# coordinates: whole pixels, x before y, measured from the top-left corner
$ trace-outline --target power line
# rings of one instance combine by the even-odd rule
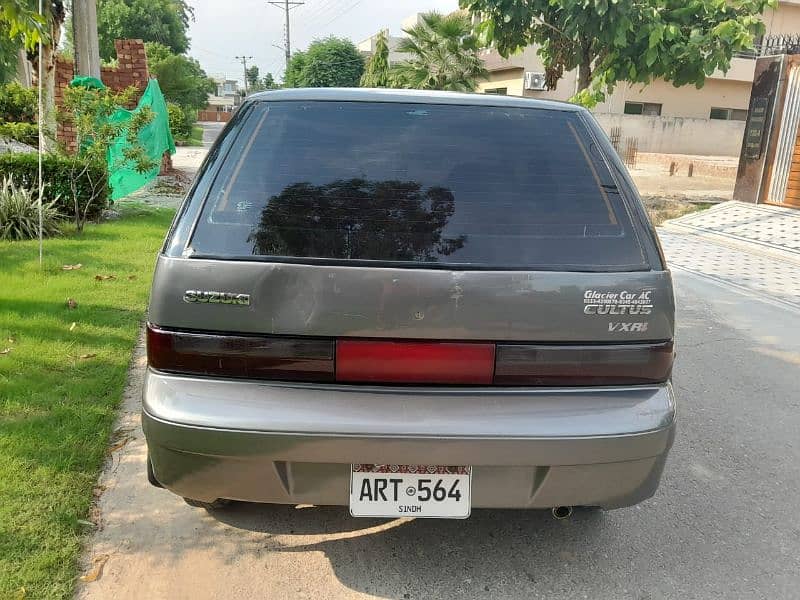
[[[323,29],[331,24],[343,16],[362,2],[364,0],[356,0],[354,3],[337,15],[332,19],[323,25],[322,28]]]
[[[338,0],[327,0],[327,2],[323,1],[323,3],[316,7],[316,12],[310,13],[309,19],[304,19],[303,24],[303,29],[307,31],[314,31],[317,26],[336,12]],[[310,2],[305,5],[307,6],[311,6]]]
[[[285,15],[285,24],[284,47],[286,69],[288,70],[288,68],[291,57],[290,28],[290,10],[306,3],[305,2],[294,0],[283,0],[283,2],[276,0],[272,1],[268,1],[267,3],[280,8],[282,5]]]

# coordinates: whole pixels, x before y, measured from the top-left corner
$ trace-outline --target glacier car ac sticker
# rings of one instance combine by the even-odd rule
[[[648,315],[652,313],[653,305],[652,296],[653,290],[644,290],[636,292],[624,291],[607,291],[587,290],[584,294],[584,314],[589,315]]]

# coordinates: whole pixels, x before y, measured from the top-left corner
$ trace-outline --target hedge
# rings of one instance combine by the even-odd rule
[[[36,92],[32,89],[24,87],[18,83],[14,82],[6,84],[0,85],[0,122],[21,122],[34,123],[36,119],[37,109],[37,99]]]
[[[0,138],[6,138],[20,142],[34,147],[38,147],[38,126],[34,124],[22,122],[14,122],[4,123],[0,122]]]
[[[83,170],[85,162],[78,158],[46,153],[43,157],[43,177],[45,184],[43,200],[48,203],[58,196],[57,206],[60,213],[66,216],[74,215],[74,203],[70,183],[73,176]],[[81,205],[85,207],[85,202],[93,203],[86,216],[93,219],[99,217],[102,211],[108,207],[110,194],[105,165],[93,165],[78,182],[78,189],[81,194]],[[33,189],[37,187],[38,173],[38,161],[36,153],[12,153],[8,154],[0,154],[0,177],[11,175],[15,183]],[[94,199],[92,182],[101,182],[95,189]]]

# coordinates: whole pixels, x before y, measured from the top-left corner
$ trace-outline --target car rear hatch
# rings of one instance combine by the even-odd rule
[[[671,283],[651,229],[623,167],[589,114],[572,108],[423,104],[410,102],[262,101],[247,104],[215,147],[159,258],[150,306],[148,339],[150,367],[168,372],[257,379],[436,385],[584,385],[646,384],[666,381],[671,373],[674,306]]]

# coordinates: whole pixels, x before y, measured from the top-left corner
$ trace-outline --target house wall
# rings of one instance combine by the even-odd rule
[[[488,80],[480,82],[477,91],[483,94],[486,89],[507,88],[507,95],[519,96],[523,95],[523,72],[518,69],[514,69],[506,71],[496,71],[489,74]]]
[[[701,118],[667,117],[630,115],[611,113],[599,113],[594,116],[606,133],[610,136],[613,129],[619,127],[621,140],[636,138],[638,151],[658,153],[739,156],[745,125],[744,121],[713,120]]]
[[[796,34],[800,33],[800,1],[796,0],[780,1],[778,9],[767,9],[764,13],[763,18],[766,28],[766,35],[791,34]]]
[[[752,78],[748,81],[738,81],[723,79],[707,79],[705,85],[699,89],[691,85],[676,87],[670,83],[662,80],[657,80],[647,85],[637,85],[621,84],[610,97],[596,108],[596,112],[624,113],[624,102],[649,102],[662,104],[661,117],[682,117],[700,119],[709,119],[711,107],[741,109],[748,109],[752,82]]]

